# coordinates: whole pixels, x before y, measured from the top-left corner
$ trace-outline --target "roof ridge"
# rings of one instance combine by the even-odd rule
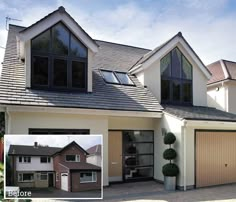
[[[119,43],[108,41],[101,40],[97,39],[94,39],[95,41],[108,43],[122,46],[126,46],[127,47],[141,49],[151,51],[151,49],[140,47],[126,44]]]

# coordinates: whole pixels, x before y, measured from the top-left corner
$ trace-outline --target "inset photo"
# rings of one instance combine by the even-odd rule
[[[103,194],[102,183],[102,167],[103,163],[102,152],[102,135],[5,135],[4,139],[5,155],[5,199],[14,199],[18,198],[23,199],[33,199],[37,198],[56,199],[102,199]]]

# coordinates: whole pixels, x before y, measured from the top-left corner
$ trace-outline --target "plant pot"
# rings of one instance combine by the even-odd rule
[[[164,176],[164,184],[165,190],[170,191],[175,191],[176,189],[176,177],[175,176],[173,177],[168,176]]]

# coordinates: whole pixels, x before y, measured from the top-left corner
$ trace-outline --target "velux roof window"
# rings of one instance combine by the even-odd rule
[[[133,81],[130,78],[127,73],[121,72],[117,72],[106,70],[101,70],[102,75],[104,79],[107,83],[119,84],[126,85],[134,85]]]

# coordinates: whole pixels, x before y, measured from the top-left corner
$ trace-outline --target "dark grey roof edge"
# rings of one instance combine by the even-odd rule
[[[116,109],[99,108],[83,107],[78,107],[68,106],[58,105],[56,106],[52,105],[48,106],[40,105],[30,105],[18,104],[2,103],[0,101],[0,105],[7,105],[11,106],[12,105],[17,106],[34,107],[40,107],[57,108],[63,108],[67,109],[68,108],[80,109],[84,109],[101,110],[109,110],[129,112],[142,112],[153,113],[153,112],[159,113],[161,112],[162,114],[163,106],[159,111],[153,110],[154,111],[148,110],[135,110],[131,109],[133,110]]]
[[[37,21],[31,25],[27,27],[21,31],[19,32],[22,33],[23,33],[35,25],[46,19],[52,15],[57,12],[62,12],[66,14],[71,20],[75,22],[78,27],[95,43],[98,48],[99,46],[91,36],[79,25],[71,15],[67,12],[63,6],[61,6],[56,10],[55,10],[47,15],[41,19]]]

